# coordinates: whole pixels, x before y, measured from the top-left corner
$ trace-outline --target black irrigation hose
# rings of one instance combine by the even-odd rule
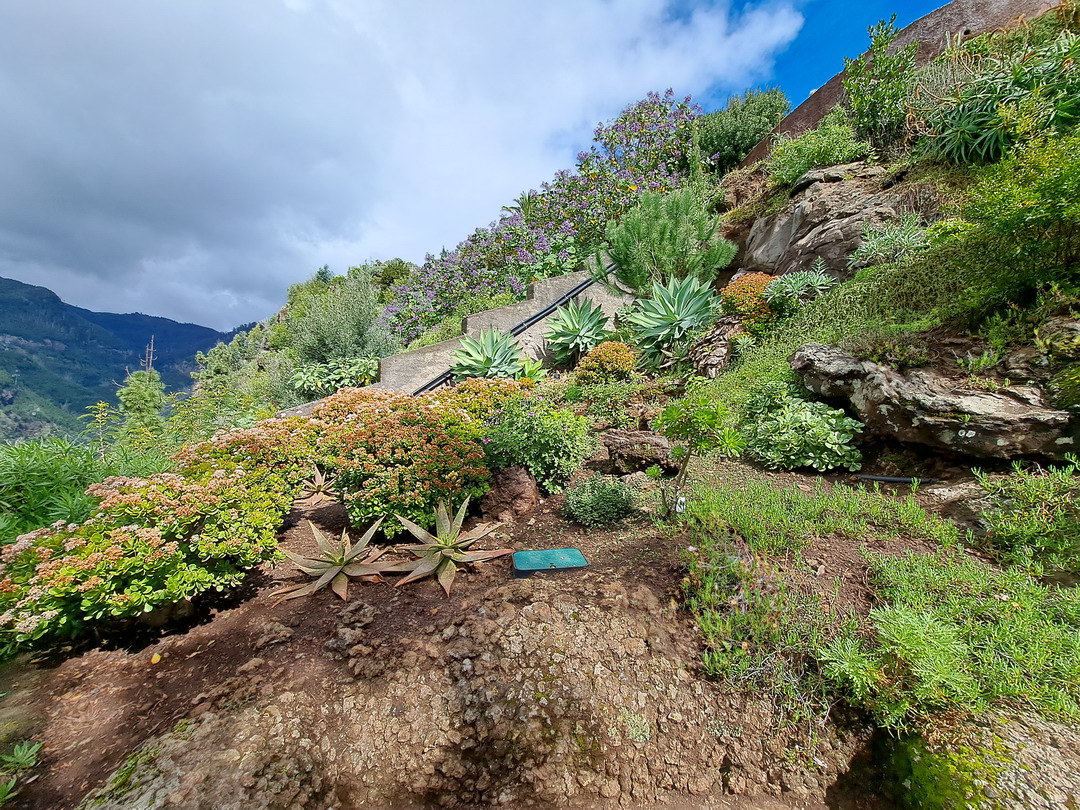
[[[576,297],[598,281],[593,278],[589,278],[574,287],[552,303],[511,328],[507,333],[513,336],[519,335],[554,312],[559,307]],[[412,393],[414,397],[434,390],[449,382],[453,376],[452,370],[447,370],[431,380]],[[611,273],[614,268],[614,263],[609,263],[606,267],[604,273],[605,277]]]
[[[854,477],[862,480],[889,483],[907,484],[924,483],[938,483],[940,479],[925,477],[904,477],[892,476],[872,475],[856,474]]]

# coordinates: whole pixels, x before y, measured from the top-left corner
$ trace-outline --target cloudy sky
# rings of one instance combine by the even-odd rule
[[[566,167],[589,141],[593,127],[652,90],[691,94],[711,109],[748,86],[781,85],[796,103],[840,68],[841,57],[864,49],[866,25],[897,10],[904,25],[940,2],[861,2],[855,12],[842,0],[773,0],[729,3],[700,0],[154,0],[0,0],[0,275],[49,287],[71,304],[112,312],[140,311],[225,329],[268,316],[282,305],[286,289],[325,263],[338,272],[372,257],[421,260],[497,217],[500,206]]]

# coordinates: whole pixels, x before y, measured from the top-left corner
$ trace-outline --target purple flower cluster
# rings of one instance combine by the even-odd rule
[[[468,309],[469,301],[509,292],[520,297],[532,279],[568,272],[603,242],[606,227],[631,207],[643,191],[668,191],[683,184],[687,175],[692,122],[702,110],[687,97],[678,101],[670,89],[664,94],[650,93],[647,98],[627,107],[614,121],[597,127],[591,149],[578,155],[576,171],[561,171],[538,191],[523,193],[517,208],[485,228],[478,229],[452,251],[428,256],[421,267],[393,290],[394,296],[384,315],[388,324],[407,344],[455,310]]]

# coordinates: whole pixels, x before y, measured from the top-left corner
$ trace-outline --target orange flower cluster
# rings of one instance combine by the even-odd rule
[[[625,343],[614,341],[606,341],[596,346],[580,360],[575,370],[575,378],[579,385],[588,385],[629,380],[634,375],[638,361],[638,354],[632,347]]]
[[[743,316],[743,324],[752,333],[755,327],[759,327],[773,320],[774,315],[763,295],[765,289],[774,277],[766,273],[754,272],[746,275],[732,281],[719,292],[724,314],[735,314]]]

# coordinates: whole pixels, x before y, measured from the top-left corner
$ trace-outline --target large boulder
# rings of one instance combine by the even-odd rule
[[[506,522],[511,522],[517,518],[535,511],[540,503],[540,492],[536,481],[524,467],[514,466],[497,471],[494,475],[491,488],[481,499],[481,510],[485,518]]]
[[[883,187],[887,172],[883,167],[854,163],[806,172],[795,184],[790,201],[779,212],[757,219],[752,227],[740,265],[743,270],[762,271],[777,275],[808,268],[816,258],[822,258],[831,272],[841,278],[851,277],[846,261],[860,241],[864,223],[878,224],[898,219],[902,203],[901,192]]]
[[[638,430],[613,430],[600,435],[600,447],[596,456],[585,464],[587,468],[609,474],[626,475],[645,470],[655,465],[659,466],[667,472],[676,472],[680,466],[672,457],[672,445],[664,436],[650,431]]]
[[[790,364],[809,389],[826,398],[841,401],[867,427],[867,433],[893,437],[899,441],[920,444],[981,458],[1009,458],[1029,455],[1057,459],[1076,451],[1080,431],[1073,414],[1046,406],[1041,390],[1032,386],[1013,386],[992,392],[968,386],[965,380],[926,369],[898,370],[869,361],[862,361],[834,347],[808,343],[797,351]]]

